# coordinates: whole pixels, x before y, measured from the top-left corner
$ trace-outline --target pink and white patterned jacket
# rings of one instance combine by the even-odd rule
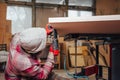
[[[35,78],[35,80],[47,79],[45,78],[47,78],[49,73],[50,73],[54,66],[54,55],[50,52],[49,51],[48,57],[45,64],[43,65],[45,66],[41,66],[40,61],[40,59],[38,58],[36,59],[32,58],[32,56],[31,55],[24,52],[23,49],[22,50],[19,42],[19,34],[20,33],[16,34],[13,38],[11,42],[9,55],[8,56],[7,65],[6,63],[5,78],[7,80],[21,80],[21,76],[26,76]]]

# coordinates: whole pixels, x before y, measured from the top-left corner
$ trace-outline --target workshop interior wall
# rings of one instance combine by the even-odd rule
[[[54,7],[56,8],[36,8],[36,26],[39,27],[45,27],[45,26],[48,22],[48,18],[51,17],[63,17],[64,15],[64,10],[60,8]]]
[[[63,17],[64,15],[64,10],[61,8],[39,8],[39,6],[36,10],[36,26],[41,27],[45,27],[45,26],[48,22],[48,18],[51,17]],[[96,9],[96,14],[99,15],[103,15],[116,14],[120,14],[120,0],[97,0]],[[31,20],[31,14],[33,14],[29,12],[32,12],[30,8],[28,12],[24,12],[24,9],[19,8],[19,9],[20,11],[21,9],[20,13],[22,13],[24,14],[22,15],[26,15],[29,17],[27,17],[28,19],[24,21],[23,19],[25,16],[23,16],[20,18],[21,15],[17,17],[18,19],[17,19],[18,23],[25,23],[23,24],[24,26],[29,24],[25,24],[27,23],[31,23],[30,26],[32,23],[32,21],[26,22],[25,21]],[[16,18],[16,17],[13,16],[16,16],[12,14],[15,10],[15,13],[18,9],[18,8],[11,8],[11,11],[10,12],[12,16],[10,16],[12,19],[12,26],[14,21],[15,23],[16,21],[15,22]],[[68,47],[71,43],[72,46],[72,43],[60,42],[65,44],[63,46],[64,48],[63,53],[67,54],[68,50]],[[19,25],[15,25],[14,27],[16,27],[16,30],[15,31],[23,29],[22,27],[21,29]],[[7,19],[5,18],[1,18],[4,17],[6,16],[1,16],[0,20],[1,19],[3,19],[0,21],[5,20]],[[108,58],[107,61],[108,63],[109,61],[109,54],[108,56],[107,54],[108,57],[105,58]],[[95,62],[96,61],[92,62],[89,64],[94,64]],[[0,11],[0,13],[2,14],[1,12],[5,12],[4,11]],[[102,61],[99,63],[104,64]],[[30,15],[25,14],[24,13],[30,13],[28,14]],[[65,61],[62,61],[63,59],[60,60],[63,62]],[[63,56],[65,55],[60,55]],[[2,8],[1,10],[3,10]],[[7,27],[6,29],[8,29]],[[2,30],[1,28],[0,30]],[[103,55],[105,55],[104,53]],[[19,21],[20,20],[22,21]],[[2,38],[1,39],[2,41]]]
[[[120,0],[96,0],[96,15],[107,15],[120,14]]]
[[[7,20],[6,17],[7,8],[7,4],[3,3],[0,3],[0,44],[6,44],[7,46],[6,47],[8,51],[9,49],[9,47],[12,34],[10,33],[12,33],[11,30],[11,24],[12,24],[11,20]]]

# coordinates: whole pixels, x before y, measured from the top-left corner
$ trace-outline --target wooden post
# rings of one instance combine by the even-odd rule
[[[35,1],[37,0],[32,0],[32,27],[36,27],[36,12]]]
[[[92,0],[92,4],[93,10],[93,15],[96,15],[96,0]]]
[[[65,0],[65,7],[66,5],[65,10],[65,17],[68,17],[68,12],[69,0]]]

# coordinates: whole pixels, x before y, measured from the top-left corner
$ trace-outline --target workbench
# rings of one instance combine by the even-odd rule
[[[118,68],[119,64],[115,64],[117,63],[115,62],[120,60],[116,54],[118,54],[119,52],[120,54],[119,46],[120,48],[120,15],[106,15],[102,16],[98,16],[84,17],[61,17],[53,18],[49,18],[49,25],[50,23],[53,27],[53,28],[57,30],[59,36],[65,37],[64,38],[64,40],[67,41],[71,40],[75,41],[75,48],[77,48],[77,40],[103,40],[102,44],[109,44],[110,46],[110,66],[107,66],[108,70],[108,80],[119,80],[120,68]],[[96,43],[96,64],[98,67],[98,72],[95,76],[95,79],[97,80],[104,75],[102,73],[103,66],[99,65],[99,45],[101,45],[101,41],[100,43]],[[117,51],[117,53],[116,52],[114,49],[118,50]],[[116,69],[117,67],[117,71]],[[106,42],[108,43],[105,43]]]

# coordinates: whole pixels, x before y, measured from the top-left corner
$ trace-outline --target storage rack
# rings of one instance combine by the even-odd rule
[[[96,80],[99,80],[101,77],[102,79],[103,73],[102,71],[103,67],[106,67],[108,70],[108,80],[114,80],[119,79],[119,75],[118,77],[119,72],[117,73],[118,72],[114,71],[114,67],[115,68],[113,64],[111,63],[115,63],[113,59],[114,58],[112,52],[113,52],[112,49],[111,45],[118,44],[116,45],[120,45],[120,34],[85,34],[75,33],[76,34],[69,33],[71,34],[67,34],[64,36],[64,40],[66,41],[70,40],[74,40],[75,42],[75,53],[76,55],[77,53],[77,40],[102,40],[105,42],[97,42],[95,43],[96,47],[96,64],[94,64],[98,66],[98,73],[96,75]],[[105,44],[109,44],[111,49],[110,50],[110,66],[104,66],[99,65],[99,45],[103,44],[101,45]],[[75,75],[77,75],[77,67],[75,67]],[[117,75],[113,75],[113,73],[112,72],[116,72],[115,74]],[[77,58],[77,55],[75,57],[75,59]],[[75,61],[75,65],[77,64]],[[76,60],[74,60],[76,61],[78,60]]]

